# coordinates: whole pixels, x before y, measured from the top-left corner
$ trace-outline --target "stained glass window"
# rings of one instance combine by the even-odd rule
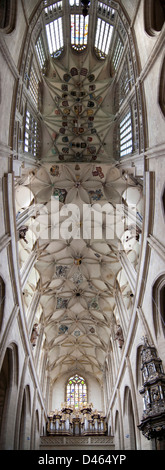
[[[83,404],[87,402],[87,387],[84,378],[77,374],[69,378],[66,389],[66,401],[68,406],[70,406],[74,407],[78,409],[83,406]]]
[[[85,49],[87,45],[88,37],[88,29],[89,19],[89,15],[87,15],[84,19],[84,16],[80,14],[71,14],[71,45],[75,50],[80,51]]]

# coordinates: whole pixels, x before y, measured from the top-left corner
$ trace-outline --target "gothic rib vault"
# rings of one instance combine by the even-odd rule
[[[100,64],[90,71],[90,54],[87,54],[83,66],[78,67],[71,55],[67,68],[52,59],[50,63],[49,72],[44,79],[46,88],[52,99],[50,112],[46,101],[43,114],[43,137],[47,131],[49,135],[49,144],[47,153],[43,152],[39,167],[26,176],[23,183],[24,191],[29,190],[38,210],[35,218],[28,221],[29,233],[36,255],[35,272],[40,280],[38,286],[40,296],[40,304],[43,310],[43,322],[49,356],[49,365],[50,375],[53,383],[61,374],[77,372],[94,375],[102,383],[105,363],[110,337],[115,341],[119,320],[118,315],[115,310],[117,287],[121,290],[129,310],[132,304],[132,293],[120,260],[121,251],[126,251],[128,258],[136,269],[138,263],[140,250],[139,238],[137,241],[131,218],[127,217],[124,207],[131,203],[135,205],[132,210],[135,216],[143,213],[143,196],[141,188],[131,177],[120,170],[118,163],[109,155],[108,146],[104,145],[115,117],[104,110],[112,79],[107,71],[106,62]],[[26,285],[25,304],[29,304],[33,290],[33,276]],[[17,211],[22,205],[22,193],[19,186],[16,190],[16,201]],[[22,240],[20,243],[24,251],[29,249]],[[20,263],[23,263],[24,255],[20,248]],[[68,230],[71,230],[71,235],[68,239]],[[106,212],[101,209],[105,206]]]
[[[60,453],[76,448],[105,453],[100,449],[117,451],[163,449],[164,442],[158,440],[164,436],[164,405],[165,393],[164,365],[165,313],[164,309],[165,275],[164,217],[165,213],[164,159],[165,149],[164,136],[165,44],[164,2],[147,0],[91,0],[86,17],[82,15],[82,2],[78,0],[5,0],[1,3],[0,28],[0,106],[1,110],[0,141],[0,204],[1,218],[0,241],[0,348],[0,449],[53,450],[58,447]]]

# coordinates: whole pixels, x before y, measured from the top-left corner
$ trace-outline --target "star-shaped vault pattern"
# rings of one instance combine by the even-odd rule
[[[90,65],[90,53],[86,59],[83,65],[78,68],[74,63],[70,64],[68,69],[52,59],[49,74],[45,78],[45,82],[54,103],[50,112],[44,112],[43,120],[51,138],[51,144],[47,153],[42,158],[46,161],[50,161],[54,158],[54,161],[75,162],[90,162],[99,161],[106,162],[110,161],[110,156],[106,147],[105,138],[114,122],[114,115],[106,111],[103,105],[112,82],[112,78],[101,78],[102,68],[102,64],[93,68]]]

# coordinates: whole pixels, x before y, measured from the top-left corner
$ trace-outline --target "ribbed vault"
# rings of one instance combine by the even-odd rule
[[[99,60],[94,53],[92,40],[83,54],[71,50],[64,35],[64,50],[58,58],[50,56],[44,71],[42,89],[42,111],[40,115],[41,129],[41,152],[36,167],[28,170],[16,190],[16,210],[21,211],[34,203],[36,208],[35,217],[28,219],[28,245],[20,241],[19,255],[20,267],[26,261],[31,249],[35,250],[36,258],[31,276],[24,292],[24,300],[29,306],[33,293],[37,291],[40,295],[39,312],[36,317],[36,321],[41,317],[49,360],[49,371],[53,382],[62,374],[68,373],[93,374],[101,383],[105,366],[105,359],[111,343],[116,339],[116,333],[120,323],[116,303],[116,294],[121,293],[130,314],[133,294],[121,260],[124,252],[135,273],[138,265],[140,246],[135,220],[137,215],[142,219],[142,209],[143,194],[137,180],[132,177],[133,172],[122,171],[114,149],[117,115],[115,106],[116,94],[116,77],[108,56]],[[121,9],[118,16],[118,2],[112,2],[115,7],[111,24],[115,24],[113,46],[115,43],[119,27],[123,39],[128,23]],[[128,211],[130,203],[134,204],[130,217]],[[91,1],[91,13],[96,12]],[[64,21],[68,21],[64,14]]]

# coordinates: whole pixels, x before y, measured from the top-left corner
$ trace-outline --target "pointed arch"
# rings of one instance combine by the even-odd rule
[[[126,448],[130,449],[131,450],[137,450],[136,439],[135,424],[133,408],[132,399],[130,390],[128,386],[125,387],[124,398],[123,408],[124,412],[124,428],[126,443]]]
[[[74,374],[76,375],[70,377],[67,382],[66,387],[66,399],[67,405],[74,407],[77,409],[87,402],[87,385],[85,379],[77,374]]]
[[[160,0],[145,0],[144,5],[144,19],[145,29],[147,33],[151,36],[155,36],[157,34],[156,33],[160,32],[163,26],[165,19],[165,10],[164,1]]]
[[[160,108],[164,116],[165,116],[165,56],[164,58],[161,71],[160,77],[159,90],[159,94],[158,99]]]
[[[26,385],[24,389],[22,404],[21,415],[20,427],[19,434],[19,449],[22,450],[28,450],[30,449],[31,429],[31,402],[30,389],[29,385]]]
[[[5,299],[6,288],[5,287],[5,283],[2,277],[0,275],[0,330],[2,325],[4,313]]]
[[[120,411],[116,410],[115,421],[115,450],[120,449],[122,448],[121,439],[120,421],[119,416],[119,412]]]
[[[164,273],[157,279],[153,286],[152,291],[152,306],[153,320],[155,333],[156,339],[162,332],[165,337],[165,307],[164,303],[165,293],[165,273]]]
[[[15,421],[16,407],[13,407],[13,403],[16,403],[17,398],[18,382],[18,350],[16,344],[12,343],[7,348],[4,357],[2,367],[0,373],[0,448],[7,450],[12,450],[14,445],[14,435]]]
[[[35,412],[35,417],[34,432],[34,448],[35,450],[39,449],[39,442],[40,436],[39,421],[39,415],[38,408]]]
[[[6,34],[8,34],[12,32],[15,27],[16,13],[16,0],[5,0],[2,2],[0,2],[0,31],[1,31]]]

